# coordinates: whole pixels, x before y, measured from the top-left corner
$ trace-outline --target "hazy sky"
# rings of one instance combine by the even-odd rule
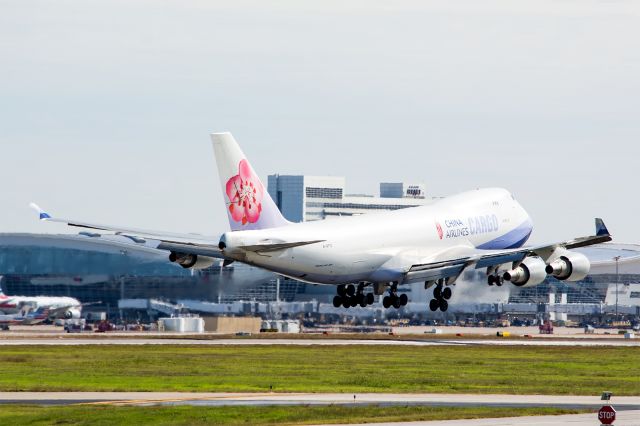
[[[378,193],[378,181],[422,181],[431,195],[445,195],[477,187],[502,186],[512,191],[534,218],[534,241],[552,241],[592,233],[594,216],[602,216],[618,241],[640,242],[640,3],[635,1],[344,1],[181,1],[0,0],[0,232],[78,232],[61,226],[40,224],[26,205],[33,199],[58,216],[171,231],[219,234],[228,227],[208,132],[231,130],[263,180],[270,173],[346,176],[348,193]]]

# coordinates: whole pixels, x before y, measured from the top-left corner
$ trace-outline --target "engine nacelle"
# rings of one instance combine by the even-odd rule
[[[505,281],[508,281],[519,287],[528,287],[537,285],[543,282],[548,274],[545,272],[546,264],[540,257],[526,257],[520,265],[513,269],[504,273],[503,277]]]
[[[64,314],[64,318],[67,319],[79,319],[81,316],[81,311],[78,309],[68,309]]]
[[[201,256],[176,252],[171,252],[169,259],[172,263],[176,263],[186,269],[193,269],[197,270],[204,269],[211,267],[216,261],[216,259],[211,257]]]
[[[580,253],[567,251],[565,250],[557,257],[546,266],[546,272],[559,280],[578,281],[585,278],[588,274],[590,270],[590,263],[587,257]]]

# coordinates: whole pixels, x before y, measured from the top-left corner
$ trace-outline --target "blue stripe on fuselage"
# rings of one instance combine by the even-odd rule
[[[483,244],[477,247],[479,249],[505,249],[520,248],[528,240],[533,228],[531,221],[528,220],[511,231],[497,238]]]

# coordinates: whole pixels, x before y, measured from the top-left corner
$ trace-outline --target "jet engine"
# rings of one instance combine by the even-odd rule
[[[216,259],[211,257],[201,256],[196,255],[176,252],[171,252],[169,258],[170,262],[179,264],[181,266],[186,269],[197,269],[195,270],[205,269],[212,266],[215,263]]]
[[[503,279],[519,287],[529,287],[537,285],[543,282],[548,274],[545,271],[546,264],[540,257],[527,257],[515,268],[503,274]]]
[[[559,280],[578,281],[586,277],[590,270],[590,263],[586,256],[580,253],[567,251],[565,250],[557,257],[546,266],[546,272]]]
[[[64,314],[64,318],[67,319],[79,319],[81,316],[81,311],[78,309],[68,309]]]

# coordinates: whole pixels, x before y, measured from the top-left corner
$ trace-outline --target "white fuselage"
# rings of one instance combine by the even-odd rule
[[[480,189],[454,195],[425,206],[409,208],[395,211],[321,221],[300,223],[272,229],[227,232],[223,237],[225,256],[287,276],[312,283],[341,284],[363,281],[372,282],[386,282],[401,281],[410,265],[455,258],[458,249],[503,249],[520,247],[526,242],[532,230],[532,224],[528,214],[509,192],[503,189]],[[321,241],[316,243],[271,252],[247,251],[239,247],[306,241]]]
[[[2,295],[0,298],[0,313],[7,314],[18,314],[24,307],[28,305],[34,310],[39,308],[54,309],[68,308],[73,309],[80,309],[81,304],[77,299],[69,297],[30,296],[10,296]]]

